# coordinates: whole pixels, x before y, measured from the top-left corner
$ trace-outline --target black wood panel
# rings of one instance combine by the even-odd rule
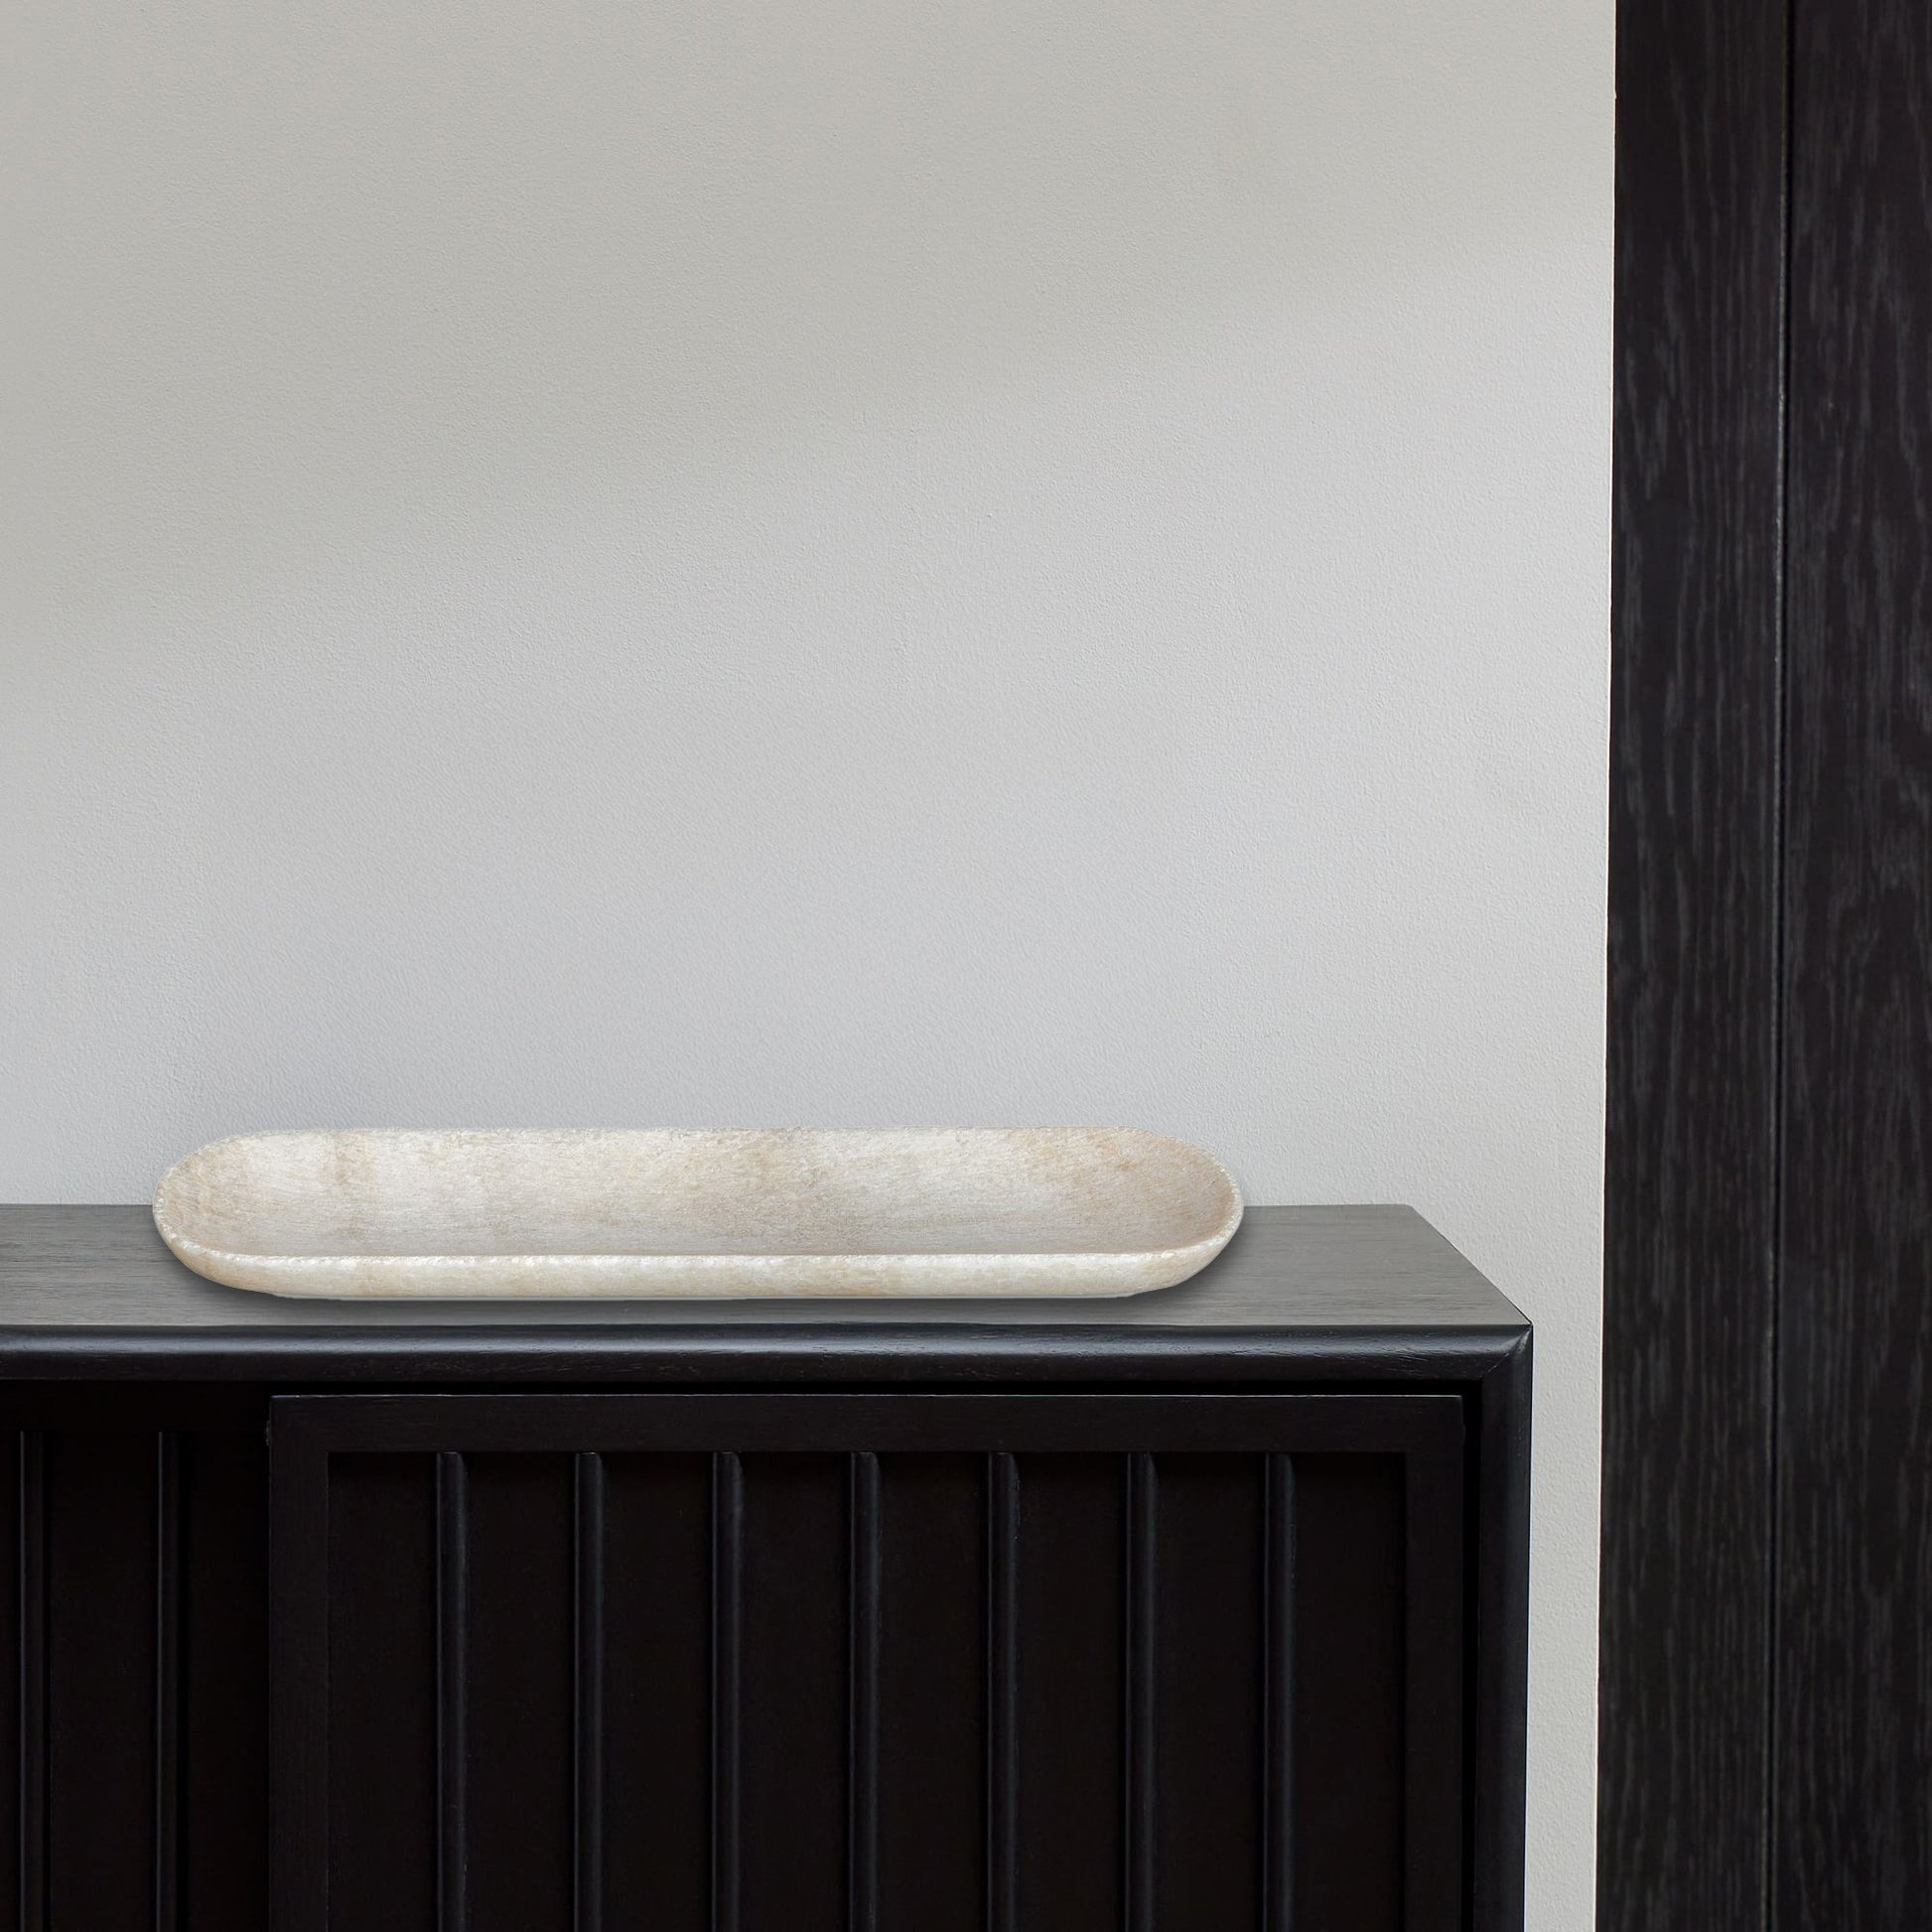
[[[861,1442],[876,1451],[1119,1453],[1126,1442],[1154,1452],[1280,1449],[1294,1453],[1352,1449],[1439,1452],[1463,1440],[1464,1404],[1455,1394],[966,1394],[948,1393],[691,1394],[385,1395],[278,1398],[272,1405],[276,1438],[292,1466],[319,1465],[333,1448],[458,1453],[474,1450],[688,1450],[708,1443],[732,1443],[729,1454],[844,1452]]]
[[[439,1932],[437,1531],[437,1470],[423,1457],[376,1455],[343,1458],[331,1473],[323,1604],[327,1618],[327,1872],[304,1877],[300,1915],[288,1912],[288,1924],[340,1932]],[[302,1653],[283,1652],[284,1669],[318,1670],[304,1643]],[[295,1793],[278,1760],[278,1789]]]
[[[1154,1866],[1155,1924],[1213,1932],[1250,1932],[1263,1922],[1265,1756],[1267,1730],[1266,1464],[1255,1456],[1160,1457],[1155,1463],[1155,1777],[1157,1830]]]
[[[878,1922],[883,1928],[917,1927],[923,1932],[985,1932],[986,1597],[983,1587],[986,1525],[984,1457],[957,1454],[880,1458],[882,1513],[880,1547],[882,1633],[879,1708]]]
[[[711,1625],[710,1731],[710,1894],[713,1932],[741,1932],[743,1781],[744,1481],[742,1459],[734,1450],[715,1450],[710,1457],[710,1529],[709,1570]]]
[[[576,1598],[574,1466],[563,1456],[478,1454],[466,1458],[469,1560],[465,1746],[468,1909],[460,1932],[529,1932],[530,1927],[570,1926],[575,1894],[575,1718]]]
[[[16,1841],[19,1922],[23,1932],[46,1932],[48,1868],[48,1629],[50,1587],[47,1532],[48,1447],[46,1432],[32,1428],[17,1435],[17,1575],[16,1615],[18,1722]]]
[[[855,1932],[873,1932],[880,1918],[881,1702],[884,1638],[883,1564],[883,1487],[880,1458],[874,1451],[858,1450],[847,1456],[848,1649],[846,1690],[847,1924]]]
[[[467,1932],[469,1917],[471,1836],[469,1818],[471,1669],[469,1664],[471,1560],[468,1460],[462,1452],[445,1449],[434,1456],[435,1556],[434,1581],[435,1676],[431,1703],[434,1715],[437,1908],[439,1932]]]
[[[1125,1465],[1118,1455],[1019,1456],[1018,1642],[1019,1762],[1018,1912],[1020,1926],[1048,1925],[1070,1932],[1115,1932],[1123,1920],[1125,1696]]]
[[[710,1457],[691,1455],[602,1457],[605,1479],[602,1754],[605,1810],[602,1894],[606,1927],[649,1926],[664,1932],[705,1932],[711,1923],[711,1587],[712,1501]]]
[[[1932,1883],[1932,13],[1906,0],[1850,0],[1837,8],[1798,8],[1793,78],[1786,1139],[1781,1328],[1775,1885],[1778,1925],[1899,1928],[1924,1924]]]
[[[1159,1490],[1153,1454],[1140,1449],[1125,1456],[1122,1471],[1125,1508],[1123,1528],[1122,1646],[1123,1923],[1129,1932],[1151,1932],[1155,1916],[1160,1826],[1158,1770],[1161,1688],[1159,1682]]]
[[[1613,624],[1604,1344],[1601,1743],[1598,1923],[1609,1932],[1684,1926],[1733,1932],[1761,1926],[1766,1787],[1778,1005],[1782,292],[1784,238],[1786,7],[1777,0],[1619,0],[1618,61]]]
[[[24,1561],[25,1473],[23,1466],[24,1435],[16,1430],[0,1431],[0,1910],[13,1909],[17,1928],[33,1923],[22,1894],[22,1816],[23,1772],[30,1747],[23,1724],[23,1678],[28,1659],[21,1641],[23,1596],[37,1566]]]
[[[1401,1463],[1394,1457],[1304,1456],[1296,1458],[1297,1597],[1295,1679],[1295,1744],[1302,1775],[1297,1796],[1297,1925],[1349,1928],[1349,1932],[1404,1932],[1403,1796],[1404,1495]]]
[[[268,1921],[269,1869],[268,1454],[261,1433],[204,1431],[178,1436],[179,1524],[178,1853],[173,1920],[184,1932],[262,1932]]]
[[[1472,1619],[1469,1632],[1474,1659],[1469,1726],[1472,1735],[1470,1880],[1475,1926],[1518,1927],[1524,1917],[1529,1572],[1520,1540],[1529,1520],[1533,1362],[1532,1338],[1525,1333],[1483,1377],[1472,1404],[1471,1484],[1475,1500],[1475,1533],[1466,1552]]]
[[[571,1804],[572,1903],[574,1932],[602,1932],[607,1812],[603,1716],[607,1696],[605,1624],[606,1540],[608,1485],[604,1456],[594,1451],[580,1451],[571,1457],[572,1654],[570,1660],[572,1723]]]
[[[1462,1553],[1469,1533],[1460,1404],[1438,1398],[530,1398],[295,1400],[277,1406],[277,1489],[283,1577],[313,1573],[312,1545],[327,1519],[333,1645],[328,1732],[317,1731],[295,1660],[285,1736],[328,1768],[278,1778],[331,1812],[376,1735],[345,1704],[378,1702],[414,1726],[411,1788],[383,1792],[386,1841],[359,1792],[318,1877],[299,1846],[288,1860],[290,1932],[316,1925],[315,1893],[334,1888],[330,1924],[346,1924],[342,1859],[364,1857],[363,1894],[398,1867],[443,1932],[499,1924],[1107,1926],[1342,1924],[1448,1932],[1467,1911]],[[406,1606],[408,1684],[353,1661],[351,1638],[378,1603]],[[667,1790],[686,1827],[627,1844],[633,1804]],[[1024,1447],[972,1453],[972,1438]]]
[[[46,1444],[46,1700],[47,1816],[45,1900],[48,1925],[58,1932],[148,1932],[155,1919],[157,1853],[157,1486],[161,1439],[146,1432],[61,1432]]]
[[[183,1740],[181,1736],[185,1580],[183,1572],[183,1446],[177,1433],[165,1432],[157,1437],[154,1475],[154,1606],[152,1630],[154,1683],[153,1727],[153,1835],[152,1907],[155,1932],[174,1932],[181,1920]]]
[[[1465,1829],[1464,1785],[1457,1759],[1462,1736],[1462,1555],[1465,1542],[1458,1471],[1440,1459],[1409,1457],[1404,1462],[1405,1598],[1404,1639],[1404,1819],[1405,1926],[1408,1932],[1458,1932],[1462,1922],[1460,1871]],[[1432,1883],[1418,1884],[1416,1874],[1437,1874]],[[1434,1580],[1426,1592],[1417,1584],[1424,1578]]]
[[[986,1622],[986,1879],[989,1932],[1018,1932],[1021,1786],[1020,1663],[1020,1543],[1021,1505],[1018,1457],[1004,1449],[985,1457],[986,1561],[984,1610]]]
[[[1294,1736],[1301,1696],[1296,1676],[1301,1651],[1299,1583],[1302,1552],[1298,1484],[1294,1458],[1276,1451],[1264,1458],[1262,1591],[1264,1629],[1261,1668],[1262,1709],[1261,1872],[1262,1920],[1267,1932],[1294,1932],[1301,1882],[1297,1865],[1300,1835],[1295,1814],[1299,1754]],[[1408,1890],[1420,1889],[1418,1880],[1404,1880]],[[1418,1582],[1409,1580],[1412,1597]]]
[[[738,1724],[740,1776],[739,1924],[742,1932],[845,1932],[848,1870],[848,1467],[844,1455],[764,1455],[743,1457],[744,1554]]]
[[[0,1678],[0,1711],[13,1746],[0,1756],[0,1802],[12,1828],[0,1836],[0,1875],[15,1923],[31,1932],[90,1924],[257,1932],[267,1923],[267,1449],[259,1434],[149,1429],[146,1422],[188,1420],[180,1405],[92,1413],[88,1402],[69,1404],[65,1427],[8,1432],[0,1505],[12,1567],[0,1602],[0,1645],[11,1666]]]

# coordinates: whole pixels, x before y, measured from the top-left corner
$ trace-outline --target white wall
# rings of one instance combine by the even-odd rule
[[[1610,0],[13,0],[0,59],[4,243],[0,1198],[139,1200],[170,1159],[215,1134],[282,1124],[1136,1122],[1205,1142],[1259,1200],[1412,1199],[1533,1314],[1540,1328],[1530,1878],[1534,1928],[1587,1925],[1591,1859],[1612,22]]]

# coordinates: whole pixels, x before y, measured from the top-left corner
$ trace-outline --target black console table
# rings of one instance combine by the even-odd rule
[[[351,1305],[271,1301],[203,1283],[168,1256],[140,1207],[0,1208],[0,1373],[10,1585],[0,1591],[0,1703],[15,1745],[0,1755],[0,1882],[28,1932],[1515,1932],[1521,1919],[1530,1329],[1521,1314],[1406,1208],[1259,1208],[1214,1266],[1182,1288],[1122,1302],[742,1305]]]

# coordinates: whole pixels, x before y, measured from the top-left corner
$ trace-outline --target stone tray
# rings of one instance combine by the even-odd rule
[[[284,1296],[338,1298],[725,1298],[909,1296],[1123,1296],[1173,1285],[1200,1270],[1238,1227],[1243,1206],[1229,1174],[1204,1152],[1179,1141],[1126,1129],[508,1132],[335,1131],[257,1134],[211,1143],[170,1169],[155,1194],[154,1217],[166,1244],[191,1268],[217,1283]]]

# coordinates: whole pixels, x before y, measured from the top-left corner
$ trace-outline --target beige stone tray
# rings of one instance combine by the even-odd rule
[[[163,1239],[188,1267],[221,1284],[285,1296],[339,1298],[721,1298],[903,1296],[1124,1296],[1173,1285],[1196,1273],[1228,1242],[1243,1209],[1230,1175],[1196,1147],[1124,1128],[1032,1130],[439,1132],[377,1131],[257,1134],[216,1142],[180,1161],[161,1180],[153,1211]]]

